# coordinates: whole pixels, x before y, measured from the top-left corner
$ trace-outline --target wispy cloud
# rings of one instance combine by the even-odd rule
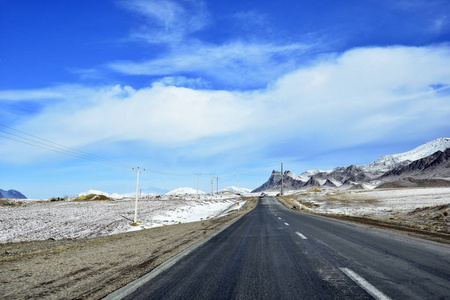
[[[217,46],[197,42],[174,49],[166,56],[142,62],[120,61],[109,64],[110,69],[124,74],[135,75],[170,76],[176,75],[183,76],[204,77],[205,79],[233,87],[243,88],[251,88],[264,86],[269,82],[286,73],[295,69],[297,60],[313,46],[300,44],[279,45],[237,42]]]
[[[104,65],[114,72],[127,75],[134,75],[158,77],[183,77],[201,78],[213,88],[247,89],[262,88],[282,75],[294,70],[300,63],[306,54],[312,51],[321,51],[323,43],[313,43],[309,37],[306,42],[285,42],[279,39],[278,34],[273,34],[273,26],[267,16],[256,11],[242,11],[219,17],[221,24],[212,24],[213,20],[203,1],[179,1],[159,0],[153,1],[133,0],[119,2],[121,7],[142,17],[139,28],[132,31],[129,37],[151,44],[147,46],[163,46],[164,50],[160,52],[156,51],[148,58],[137,60],[125,60],[109,62]],[[213,26],[231,26],[237,34],[224,38],[214,39],[215,35],[206,39],[197,33]]]
[[[127,1],[122,1],[118,2],[122,7],[144,18],[144,22],[140,26],[140,28],[132,30],[131,37],[135,39],[141,39],[149,43],[176,43],[182,41],[186,36],[202,29],[209,24],[209,14],[203,1],[184,1],[156,0],[152,1],[138,0],[131,0]]]
[[[33,100],[37,100],[42,101],[42,99],[55,99],[62,98],[65,96],[58,91],[54,91],[56,90],[50,88],[46,89],[26,90],[21,91],[15,90],[6,90],[0,91],[0,101],[16,101]]]

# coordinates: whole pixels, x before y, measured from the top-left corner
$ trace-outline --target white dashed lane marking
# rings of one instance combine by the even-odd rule
[[[285,222],[283,223],[287,226],[289,226],[289,224]]]
[[[373,297],[378,300],[391,300],[391,299],[376,288],[363,278],[353,271],[347,268],[340,268],[340,270],[350,278],[362,288],[368,292]]]
[[[297,235],[303,239],[307,239],[308,238],[299,232],[296,232]]]

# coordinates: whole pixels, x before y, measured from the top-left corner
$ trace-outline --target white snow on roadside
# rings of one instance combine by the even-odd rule
[[[387,216],[399,213],[403,213],[411,211],[417,208],[446,204],[450,204],[450,188],[415,188],[413,189],[406,189],[366,190],[354,191],[330,190],[319,192],[309,192],[293,193],[297,199],[303,202],[309,202],[317,205],[312,208],[313,211],[321,213],[343,214],[360,216],[364,215],[381,216]]]
[[[57,240],[62,239],[89,238],[114,234],[146,228],[203,220],[216,217],[237,203],[241,198],[233,194],[227,195],[201,195],[200,199],[195,196],[156,196],[138,200],[138,226],[131,226],[130,224],[134,218],[135,199],[123,199],[111,201],[60,201],[56,202],[29,200],[21,200],[22,205],[14,206],[6,205],[0,207],[0,243],[53,239]]]

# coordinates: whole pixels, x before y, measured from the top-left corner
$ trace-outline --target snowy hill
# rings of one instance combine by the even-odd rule
[[[165,194],[168,195],[178,195],[193,194],[197,194],[197,190],[192,188],[186,187],[182,187],[184,188],[178,188],[167,193]],[[199,194],[207,194],[204,192],[199,190]]]
[[[365,170],[382,171],[387,171],[399,166],[399,165],[418,160],[429,156],[438,151],[444,151],[448,148],[450,148],[450,138],[440,138],[426,143],[409,151],[402,153],[384,156],[380,158],[369,164],[359,166]]]
[[[23,199],[27,199],[27,197],[18,191],[16,190],[11,189],[6,191],[7,190],[4,190],[0,189],[0,198],[6,198]]]
[[[227,191],[235,193],[245,194],[246,193],[250,193],[251,191],[251,189],[244,188],[232,186],[228,187],[225,188],[221,190],[223,191]]]

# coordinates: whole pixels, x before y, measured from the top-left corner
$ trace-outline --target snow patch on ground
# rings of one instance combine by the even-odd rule
[[[299,201],[309,204],[310,209],[316,212],[321,213],[341,214],[359,216],[364,215],[382,217],[390,216],[399,213],[407,213],[417,208],[448,204],[450,203],[450,188],[419,188],[415,189],[400,189],[345,191],[336,189],[318,192],[289,192]]]
[[[112,201],[55,201],[57,202],[38,200],[10,200],[0,206],[0,243],[55,239],[91,238],[147,228],[202,220],[216,217],[233,208],[239,202],[243,203],[239,196],[232,194],[225,195],[201,195],[199,199],[194,195],[180,196],[176,195],[148,196],[138,201],[138,226],[129,225],[134,218],[135,202],[133,198],[119,199]]]

